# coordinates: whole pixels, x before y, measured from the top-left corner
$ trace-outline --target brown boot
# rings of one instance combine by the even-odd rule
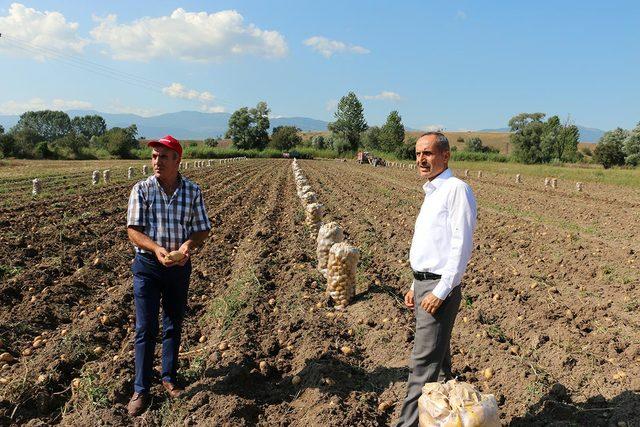
[[[184,388],[181,387],[174,383],[167,381],[162,381],[162,383],[163,387],[167,390],[168,394],[173,398],[177,398],[178,397],[184,392]]]
[[[149,402],[149,397],[148,393],[137,393],[136,391],[133,395],[127,406],[128,414],[133,417],[138,416],[145,412],[148,406]]]

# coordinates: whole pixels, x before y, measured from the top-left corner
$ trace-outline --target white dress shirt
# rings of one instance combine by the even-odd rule
[[[432,292],[438,298],[444,300],[455,286],[459,285],[470,258],[473,246],[473,234],[476,224],[477,211],[475,198],[469,185],[454,176],[450,169],[447,169],[434,179],[424,184],[425,198],[417,218],[410,251],[410,263],[413,270],[441,275],[441,279]]]

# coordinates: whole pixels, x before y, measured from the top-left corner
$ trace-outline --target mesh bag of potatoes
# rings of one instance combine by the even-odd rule
[[[298,186],[298,195],[301,199],[303,196],[303,195],[309,192],[312,192],[312,190],[308,183],[303,183]]]
[[[317,269],[327,278],[327,266],[329,255],[329,251],[334,244],[342,242],[344,239],[344,233],[338,223],[334,222],[330,222],[321,226],[317,238],[317,256],[318,262]]]
[[[316,193],[312,191],[308,191],[302,195],[302,200],[307,204],[313,204],[317,202],[317,195]]]
[[[483,394],[470,384],[451,380],[445,383],[435,382],[425,384],[422,390],[422,394],[418,401],[419,427],[500,427],[498,406],[494,396],[490,394]]]
[[[333,245],[329,251],[329,255],[327,265],[327,292],[332,299],[336,304],[336,308],[340,309],[346,307],[355,295],[356,279],[356,270],[360,255],[358,249],[345,242],[341,242]]]
[[[321,225],[322,218],[324,214],[324,206],[319,203],[311,203],[306,206],[305,210],[306,214],[306,222],[309,227],[316,233],[318,232]]]

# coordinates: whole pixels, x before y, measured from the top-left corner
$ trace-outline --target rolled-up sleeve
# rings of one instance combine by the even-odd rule
[[[146,202],[144,193],[142,190],[140,183],[137,183],[132,189],[129,198],[127,216],[127,226],[145,226],[146,222],[145,211]]]
[[[469,186],[465,184],[456,187],[455,191],[453,191],[448,202],[449,217],[448,218],[451,234],[451,244],[449,253],[445,267],[440,280],[432,292],[438,298],[444,300],[449,294],[454,287],[460,284],[462,277],[471,256],[473,245],[473,233],[476,225],[477,211],[476,202],[472,192]]]
[[[211,224],[208,218],[204,202],[200,188],[198,186],[193,202],[192,217],[189,224],[190,231],[193,233],[203,231],[207,231],[211,229]]]

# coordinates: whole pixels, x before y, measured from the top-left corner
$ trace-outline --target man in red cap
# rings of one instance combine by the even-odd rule
[[[159,309],[162,304],[162,384],[171,397],[178,397],[183,390],[177,383],[178,356],[183,318],[186,307],[193,250],[202,244],[211,229],[200,188],[178,172],[182,154],[182,148],[178,140],[168,135],[160,139],[151,141],[147,144],[152,148],[152,163],[154,175],[135,184],[130,194],[127,217],[128,237],[135,247],[136,255],[132,266],[134,295],[136,313],[134,393],[128,405],[128,411],[131,416],[141,415],[149,405],[155,343],[159,328]]]

